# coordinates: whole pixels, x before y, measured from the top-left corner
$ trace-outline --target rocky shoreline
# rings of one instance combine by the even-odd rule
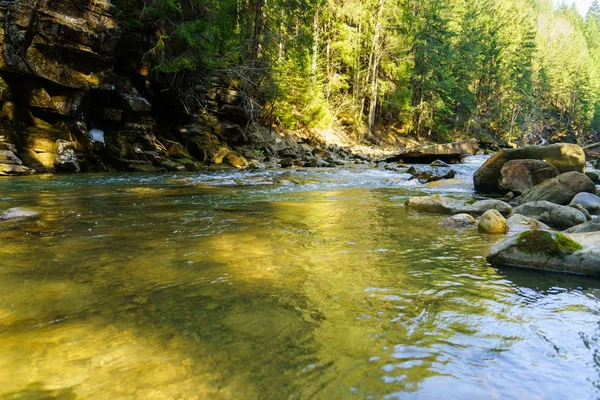
[[[572,144],[556,144],[548,146],[532,146],[511,150],[503,150],[488,159],[474,174],[473,179],[476,190],[484,195],[503,196],[503,200],[493,199],[471,203],[437,195],[425,197],[413,197],[407,202],[407,206],[420,211],[454,215],[439,224],[455,228],[476,227],[483,234],[510,236],[504,237],[491,249],[486,260],[495,267],[519,267],[587,275],[600,276],[600,200],[598,187],[600,182],[595,172],[586,172],[586,157],[582,148]]]

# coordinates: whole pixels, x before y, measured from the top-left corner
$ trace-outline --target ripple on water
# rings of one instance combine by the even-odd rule
[[[412,213],[402,205],[408,196],[428,192],[419,184],[401,182],[393,171],[352,170],[198,174],[50,176],[41,179],[21,178],[4,181],[2,207],[28,206],[41,212],[37,221],[0,223],[0,316],[0,398],[8,398],[266,398],[459,398],[597,398],[600,372],[599,285],[597,280],[490,267],[483,257],[492,240],[471,229],[455,231],[438,227],[440,216]],[[480,160],[458,167],[461,180],[475,169]]]

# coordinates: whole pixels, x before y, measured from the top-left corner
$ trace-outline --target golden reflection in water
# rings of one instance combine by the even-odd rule
[[[0,238],[10,239],[10,245],[0,247],[0,398],[26,397],[167,399],[174,398],[256,399],[269,398],[379,398],[391,392],[411,393],[428,387],[429,382],[459,375],[468,389],[493,384],[460,376],[483,359],[499,364],[527,338],[529,314],[510,313],[516,290],[480,258],[486,239],[473,230],[459,231],[438,227],[439,217],[412,213],[386,193],[359,189],[285,194],[268,199],[249,199],[241,189],[205,189],[197,185],[191,188],[129,187],[87,189],[85,193],[44,192],[27,200],[42,211],[40,219],[0,224]],[[561,312],[581,312],[586,308],[564,306]],[[538,353],[539,342],[525,343]],[[509,363],[522,367],[512,355]]]

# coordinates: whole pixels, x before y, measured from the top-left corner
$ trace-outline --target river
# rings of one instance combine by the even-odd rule
[[[442,399],[595,399],[600,397],[600,281],[579,277],[491,267],[484,259],[485,252],[498,238],[479,234],[476,229],[449,229],[438,225],[442,217],[408,210],[403,203],[412,195],[439,193],[468,198],[474,195],[469,177],[482,161],[476,157],[459,167],[459,180],[426,187],[395,172],[361,167],[325,170],[142,175],[128,174],[36,176],[0,180],[0,209],[25,206],[41,213],[37,219],[0,222],[0,398],[14,399]]]

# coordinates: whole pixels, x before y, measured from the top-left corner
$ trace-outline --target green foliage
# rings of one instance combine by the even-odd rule
[[[146,0],[114,0],[120,20],[125,29],[152,30],[156,38],[154,46],[147,51],[144,61],[152,66],[153,77],[174,86],[194,84],[206,77],[217,75],[230,77],[244,94],[249,109],[261,111],[265,123],[287,128],[327,128],[336,123],[358,131],[384,129],[391,125],[399,131],[440,140],[463,136],[476,136],[484,139],[534,142],[543,136],[552,140],[600,140],[600,2],[595,0],[588,14],[583,18],[572,6],[555,9],[551,0],[405,0],[397,2],[386,0],[246,0]]]
[[[542,254],[554,257],[558,257],[562,255],[569,254],[584,249],[581,245],[568,237],[560,233],[554,234],[547,231],[537,230],[522,232],[517,239],[517,245],[522,251],[533,254]]]

